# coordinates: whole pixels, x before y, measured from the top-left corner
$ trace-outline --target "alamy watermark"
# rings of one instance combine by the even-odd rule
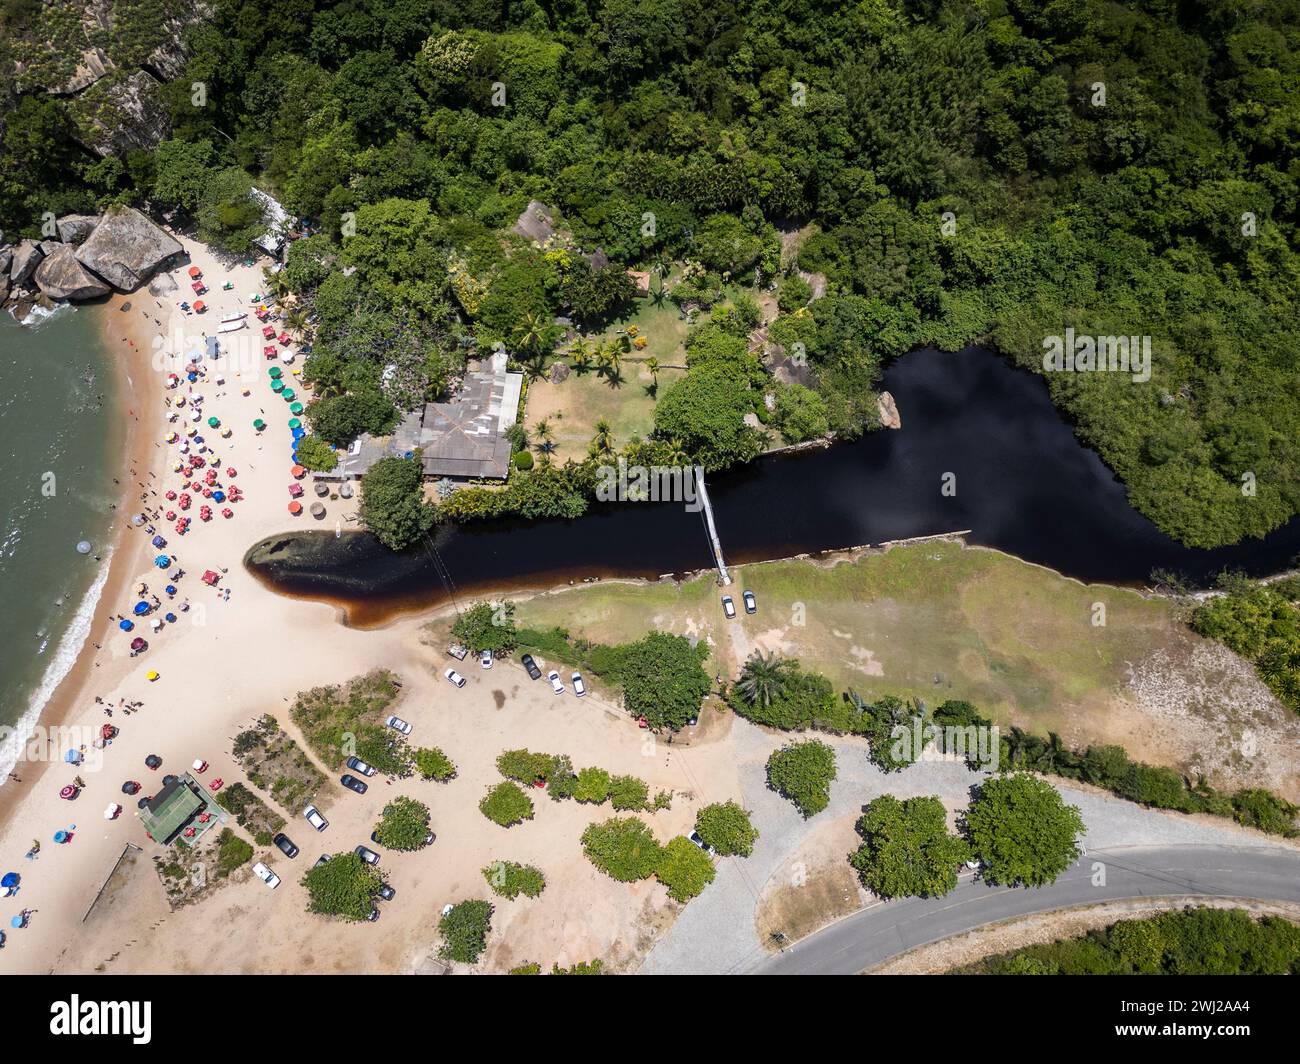
[[[600,502],[683,502],[687,512],[698,512],[702,509],[693,466],[651,466],[629,465],[626,458],[619,456],[616,465],[603,465],[599,467],[596,497]]]
[[[1097,336],[1076,334],[1073,328],[1067,328],[1064,335],[1047,335],[1043,341],[1044,354],[1042,363],[1044,372],[1116,372],[1131,373],[1133,382],[1144,383],[1151,379],[1151,336]]]

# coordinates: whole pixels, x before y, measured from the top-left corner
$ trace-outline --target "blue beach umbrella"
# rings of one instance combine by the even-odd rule
[[[15,872],[7,872],[0,880],[0,887],[7,889],[11,889],[17,886],[20,880],[19,874]]]
[[[177,618],[174,613],[169,612],[165,616],[165,620],[169,623],[176,623]]]
[[[65,762],[69,764],[78,764],[81,759],[80,754],[76,751],[70,750],[65,753]]]
[[[155,565],[161,569],[166,569],[171,565],[170,558],[166,555],[160,554],[155,559]]]
[[[160,535],[155,535],[152,540],[152,544],[158,548],[166,547],[166,540]]]
[[[292,430],[293,440],[299,440],[306,436],[306,432],[301,427],[296,429]]]
[[[165,592],[170,596],[174,596],[177,592],[177,588],[173,585],[170,584],[165,587]]]
[[[133,631],[134,624],[129,620],[124,619],[119,622],[119,629],[125,632]]]
[[[133,611],[136,616],[142,616],[146,614],[150,611],[150,604],[145,601],[138,601],[133,610]]]
[[[226,497],[224,492],[220,490],[214,490],[212,497],[215,502],[220,503],[224,502]]]
[[[21,915],[16,915],[11,918],[11,927],[17,929],[23,928],[24,922]]]

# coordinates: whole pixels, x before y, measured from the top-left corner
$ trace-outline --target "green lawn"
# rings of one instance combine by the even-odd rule
[[[712,577],[646,586],[600,584],[538,597],[519,606],[520,623],[530,627],[558,626],[598,642],[633,640],[652,628],[709,637],[715,655],[708,667],[732,676],[754,647],[776,650],[828,675],[840,690],[852,687],[865,695],[919,695],[932,704],[950,698],[970,699],[1001,723],[1061,731],[1079,741],[1105,736],[1106,728],[1091,725],[1112,719],[1129,663],[1162,649],[1180,652],[1188,637],[1168,603],[1119,588],[1083,585],[1001,554],[942,542],[908,546],[827,568],[807,561],[762,563],[737,568],[735,598],[748,587],[759,597],[759,614],[725,623]],[[1105,626],[1093,626],[1094,603],[1105,604]]]

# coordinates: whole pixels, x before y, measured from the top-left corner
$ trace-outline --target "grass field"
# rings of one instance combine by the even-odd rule
[[[931,706],[951,698],[968,699],[1004,727],[1015,724],[1041,734],[1054,730],[1072,745],[1116,741],[1146,760],[1245,779],[1269,780],[1283,792],[1296,792],[1294,773],[1263,755],[1252,767],[1233,752],[1244,729],[1257,733],[1261,751],[1294,743],[1295,721],[1253,678],[1249,668],[1187,630],[1172,602],[1120,588],[1083,584],[995,552],[935,540],[832,564],[803,560],[753,564],[736,569],[735,600],[746,587],[758,596],[759,613],[725,622],[713,577],[645,586],[598,584],[550,594],[519,604],[520,623],[532,627],[559,626],[594,641],[619,643],[656,629],[706,638],[712,649],[708,669],[732,678],[753,649],[777,651],[829,676],[839,690],[855,689],[865,697],[887,694],[922,697]]]

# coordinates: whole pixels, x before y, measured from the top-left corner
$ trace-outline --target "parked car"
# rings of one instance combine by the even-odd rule
[[[340,781],[343,786],[359,794],[365,794],[368,788],[364,782],[349,774],[345,774],[340,777]]]
[[[733,599],[730,595],[725,595],[720,598],[726,619],[734,619],[737,615]]]
[[[299,848],[283,833],[277,833],[273,838],[273,842],[280,851],[288,858],[295,858],[299,852]]]
[[[565,688],[561,680],[559,673],[555,670],[552,670],[546,675],[556,695],[564,694]]]
[[[711,848],[699,835],[694,829],[689,833],[688,837],[691,842],[706,853],[712,853]]]
[[[273,872],[263,862],[258,862],[253,867],[253,871],[256,876],[270,888],[274,889],[280,885],[280,877]]]
[[[413,727],[407,722],[394,715],[388,717],[386,721],[386,725],[404,735],[410,735]]]
[[[379,917],[379,911],[377,907],[372,906],[372,909],[365,919],[369,922],[375,922]]]
[[[303,815],[315,830],[319,832],[324,830],[328,826],[328,822],[314,805],[308,805],[303,811]]]
[[[331,855],[327,854],[323,854],[318,859],[313,866],[313,868],[317,868],[326,863],[331,859]]]
[[[453,668],[447,668],[444,674],[447,680],[458,688],[464,687],[466,683],[466,679]]]
[[[485,649],[480,656],[480,664],[483,669],[491,669],[493,664],[493,656],[490,649]]]
[[[541,678],[542,672],[531,655],[526,653],[521,656],[521,661],[531,679],[534,681]]]
[[[745,590],[742,596],[745,612],[748,614],[755,614],[757,609],[755,594],[749,590]]]
[[[571,680],[575,696],[580,697],[585,696],[587,692],[583,678],[579,672],[576,671],[571,674]]]
[[[459,660],[464,660],[468,653],[468,648],[458,643],[452,643],[447,648],[448,654]]]
[[[383,900],[390,901],[395,897],[395,890],[389,884],[385,883],[381,885],[377,895]]]
[[[346,763],[348,768],[364,776],[369,777],[375,775],[377,770],[372,766],[357,757],[353,756],[348,758]]]
[[[379,863],[380,858],[379,854],[363,845],[359,845],[355,847],[354,851],[362,860],[371,865]]]

